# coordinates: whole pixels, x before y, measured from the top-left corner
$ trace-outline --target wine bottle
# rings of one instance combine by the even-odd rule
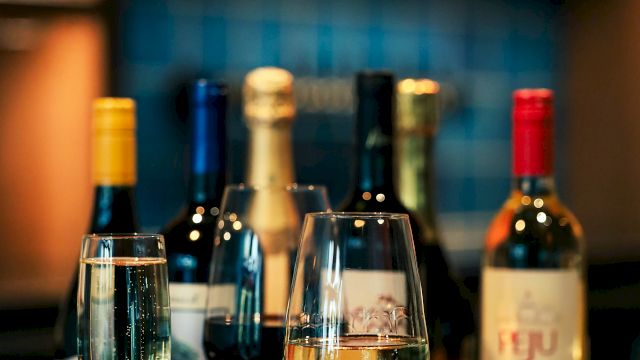
[[[250,313],[241,314],[243,321],[259,327],[258,332],[240,331],[240,327],[249,326],[238,319],[208,318],[205,327],[205,348],[210,359],[280,359],[283,353],[284,329],[284,319],[289,293],[292,261],[291,256],[295,246],[294,242],[299,228],[299,217],[294,198],[285,189],[289,186],[293,186],[295,181],[291,145],[291,127],[295,114],[295,107],[293,99],[293,76],[285,70],[271,67],[255,69],[246,75],[243,89],[245,121],[249,130],[248,157],[245,179],[245,184],[255,190],[248,201],[246,227],[251,228],[259,242],[260,259],[258,269],[246,270],[256,275],[260,283],[255,291],[256,296],[244,302],[256,302],[260,310],[259,314]]]
[[[439,245],[439,234],[435,218],[433,188],[434,173],[433,166],[433,146],[439,123],[438,95],[440,87],[437,82],[427,79],[404,79],[397,84],[397,115],[394,128],[395,132],[396,187],[401,201],[414,215],[422,236],[421,252],[425,258],[419,259],[419,270],[421,274],[425,305],[428,310],[427,315],[434,358],[446,350],[446,359],[473,358],[474,354],[471,344],[471,336],[475,330],[474,316],[467,289],[448,271],[448,263]]]
[[[189,101],[190,155],[190,172],[188,198],[186,206],[161,232],[165,237],[168,264],[171,308],[172,359],[205,359],[202,343],[206,306],[207,286],[216,220],[226,180],[225,127],[227,100],[227,89],[225,85],[202,79],[194,82],[186,89]]]
[[[409,151],[427,151],[431,143],[405,137],[410,122],[422,127],[435,126],[434,114],[421,114],[434,108],[430,98],[402,92],[399,96],[399,108],[401,116],[395,126],[395,87],[393,75],[388,72],[360,72],[356,79],[356,130],[357,136],[356,167],[357,171],[350,195],[341,207],[341,211],[409,213],[421,280],[432,359],[459,359],[463,338],[473,331],[473,318],[469,302],[462,296],[461,289],[449,272],[447,262],[437,240],[429,196],[427,166],[427,154],[405,153]],[[423,210],[426,217],[419,218],[402,203],[396,190],[393,165],[393,154],[396,147],[402,163],[407,160],[419,162],[422,156],[423,179],[416,179],[417,174],[411,174],[409,178],[401,175],[405,182],[411,181],[411,176],[420,183],[407,188],[408,192],[419,190],[424,193],[417,195],[425,204],[415,210]],[[399,129],[399,137],[394,134]],[[421,146],[418,150],[410,148]],[[412,173],[418,170],[408,169]],[[401,186],[401,193],[406,190]]]
[[[273,326],[282,326],[289,294],[291,266],[290,259],[291,244],[289,236],[299,229],[298,214],[294,198],[282,189],[295,184],[292,149],[291,128],[295,115],[295,107],[293,97],[293,77],[287,70],[269,67],[255,69],[246,76],[244,88],[245,106],[245,116],[249,130],[249,147],[246,174],[246,184],[263,190],[257,192],[249,206],[248,217],[249,223],[260,239],[260,244],[263,251],[264,281],[265,294],[262,314],[273,320]]]
[[[486,237],[481,292],[481,356],[483,360],[522,359],[585,359],[585,297],[584,258],[585,250],[581,226],[571,212],[565,208],[556,195],[553,174],[553,93],[547,89],[520,89],[513,93],[513,186],[510,196],[489,226]]]
[[[138,230],[134,199],[134,190],[136,183],[136,150],[135,131],[136,127],[135,102],[128,98],[99,98],[93,102],[93,164],[94,202],[89,233],[132,233]],[[56,324],[56,358],[77,358],[77,312],[78,270],[77,268],[72,284],[59,313]]]

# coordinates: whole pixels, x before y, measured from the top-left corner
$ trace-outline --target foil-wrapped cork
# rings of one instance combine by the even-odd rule
[[[295,115],[295,105],[293,93],[293,75],[284,69],[273,67],[262,67],[253,70],[246,75],[243,88],[244,108],[245,119],[249,122],[264,122],[273,123],[283,121],[292,122]]]
[[[398,81],[397,90],[397,101],[396,105],[397,109],[397,129],[401,132],[420,132],[435,133],[439,124],[438,107],[438,95],[440,88],[438,82],[428,79],[413,79],[409,78]]]

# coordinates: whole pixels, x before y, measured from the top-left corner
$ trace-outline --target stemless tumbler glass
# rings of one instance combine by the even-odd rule
[[[423,360],[429,359],[428,339],[414,248],[408,216],[404,214],[380,213],[313,213],[306,216],[302,232],[286,319],[285,360],[353,359]]]
[[[167,269],[164,242],[162,235],[126,234],[90,234],[83,237],[80,261],[78,303],[78,353],[80,359],[142,359],[159,360],[170,359],[170,314]]]
[[[239,185],[226,186],[218,222],[218,228],[215,235],[208,295],[204,337],[205,348],[209,359],[241,360],[260,359],[282,359],[284,340],[284,321],[301,225],[306,213],[329,210],[329,205],[325,189],[321,186],[255,187]]]

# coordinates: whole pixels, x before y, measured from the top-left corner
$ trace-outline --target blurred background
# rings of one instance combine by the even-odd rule
[[[640,92],[640,29],[637,25],[640,5],[637,1],[463,0],[339,1],[283,0],[0,0],[0,315],[0,356],[48,357],[53,346],[51,331],[58,306],[69,285],[78,255],[80,239],[89,222],[92,193],[90,170],[90,105],[93,98],[104,95],[133,97],[138,103],[138,173],[137,204],[143,230],[155,232],[179,210],[186,196],[186,129],[175,103],[181,84],[199,76],[227,81],[231,89],[231,107],[228,120],[229,162],[233,182],[240,182],[244,174],[246,131],[242,118],[240,90],[244,74],[257,66],[271,65],[283,67],[294,73],[299,113],[294,126],[294,155],[299,183],[326,184],[334,207],[346,196],[350,180],[353,133],[351,87],[353,72],[365,68],[387,68],[399,77],[428,77],[442,82],[444,109],[436,147],[436,200],[443,245],[455,269],[475,292],[484,233],[487,224],[509,192],[511,159],[510,134],[511,91],[519,87],[550,87],[556,91],[556,169],[560,195],[583,223],[589,248],[590,328],[593,348],[614,346],[612,340],[629,349],[639,331],[632,329],[609,339],[616,320],[637,323],[640,300],[640,243],[637,228],[640,218],[640,192],[636,187],[640,166],[635,154],[640,153],[640,107],[636,98]]]

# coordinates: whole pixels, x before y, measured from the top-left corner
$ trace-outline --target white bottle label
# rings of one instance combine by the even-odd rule
[[[169,283],[171,314],[172,346],[172,359],[185,360],[206,359],[203,348],[203,333],[206,307],[207,285],[203,283],[173,283]]]
[[[576,360],[584,358],[583,338],[584,334],[584,291],[579,273],[577,269],[530,270],[495,268],[488,267],[483,270],[481,310],[482,315],[481,334],[481,360]]]
[[[328,278],[323,279],[327,285],[322,293],[326,296],[332,294],[342,298],[338,302],[344,302],[348,314],[344,314],[349,325],[347,333],[358,334],[365,334],[376,333],[406,335],[408,322],[412,321],[411,317],[418,314],[410,314],[406,306],[408,302],[405,273],[397,271],[345,269],[342,274],[342,282],[337,282]],[[342,287],[337,291],[330,291],[330,287],[337,284]]]

